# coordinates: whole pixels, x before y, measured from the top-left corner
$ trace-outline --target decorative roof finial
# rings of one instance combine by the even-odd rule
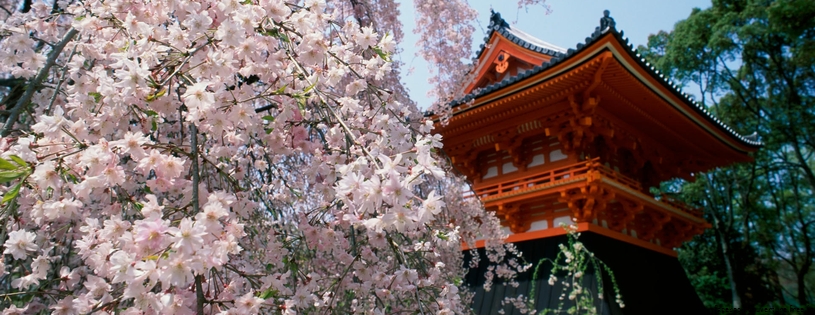
[[[604,16],[600,21],[600,31],[604,31],[608,28],[616,28],[616,24],[615,20],[611,17],[610,16],[610,11],[608,10],[604,10]]]
[[[746,139],[754,142],[758,142],[759,141],[759,137],[757,132],[754,132],[751,134],[743,137],[746,138]]]
[[[509,27],[509,24],[502,18],[500,13],[496,12],[491,9],[490,25],[493,30],[497,30],[504,27]]]

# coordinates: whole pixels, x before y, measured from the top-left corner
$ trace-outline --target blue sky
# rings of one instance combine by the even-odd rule
[[[618,29],[624,31],[626,35],[635,46],[645,44],[649,35],[662,30],[671,30],[676,22],[687,17],[694,7],[705,8],[710,7],[710,0],[561,0],[547,0],[552,11],[548,16],[542,7],[534,7],[519,11],[516,0],[469,0],[470,4],[479,14],[474,41],[474,51],[482,43],[489,20],[490,8],[500,13],[511,25],[542,40],[564,48],[573,48],[593,32],[603,14],[603,10],[610,10]],[[412,0],[401,0],[401,17],[405,38],[401,46],[404,50],[398,58],[406,64],[402,80],[410,91],[411,98],[424,110],[432,101],[425,95],[429,89],[427,81],[429,74],[427,63],[420,57],[415,57],[417,36],[414,35],[415,19]],[[414,68],[412,75],[405,75],[410,67]]]

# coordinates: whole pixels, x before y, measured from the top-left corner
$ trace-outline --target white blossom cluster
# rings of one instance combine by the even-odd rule
[[[511,279],[527,266],[516,262],[517,250],[504,243],[498,220],[475,200],[463,198],[465,183],[452,172],[440,154],[441,139],[407,99],[399,80],[398,64],[390,61],[401,35],[394,1],[171,0],[165,1],[102,0],[34,2],[28,11],[14,11],[0,23],[0,74],[4,124],[0,144],[0,182],[4,183],[0,217],[0,309],[6,314],[46,312],[57,314],[319,314],[467,313],[470,295],[459,280],[468,272],[462,260],[462,244],[485,238],[488,260],[496,265],[487,276]]]

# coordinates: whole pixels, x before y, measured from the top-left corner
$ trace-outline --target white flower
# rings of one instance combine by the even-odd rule
[[[3,254],[11,254],[16,259],[25,259],[29,253],[26,252],[35,252],[39,247],[34,243],[36,236],[34,233],[22,230],[18,230],[9,233],[8,238],[4,244],[5,248]]]
[[[134,159],[139,160],[147,155],[145,151],[142,146],[152,142],[149,138],[145,136],[141,133],[127,132],[122,140],[113,141],[110,143],[111,145],[121,149],[123,153],[128,153]]]
[[[188,118],[193,121],[195,121],[205,116],[209,112],[214,109],[215,99],[214,93],[209,92],[206,90],[209,83],[207,82],[200,82],[188,87],[183,97],[185,103],[189,109]]]
[[[239,314],[253,314],[257,313],[260,307],[264,300],[258,297],[255,297],[253,293],[249,292],[244,295],[236,300],[237,309]]]
[[[427,197],[419,211],[419,216],[420,220],[432,220],[433,216],[439,214],[445,205],[445,203],[441,200],[441,196],[436,195],[436,190],[430,192]]]
[[[57,170],[56,169],[56,165],[54,161],[48,160],[36,166],[35,170],[31,176],[31,178],[37,185],[41,190],[45,190],[49,187],[58,188],[61,180]]]
[[[174,243],[173,248],[185,253],[191,253],[203,247],[204,243],[203,237],[207,234],[204,227],[200,223],[194,222],[188,218],[183,218],[180,223],[178,228],[173,227],[169,229],[170,233],[174,235],[173,239]]]
[[[12,287],[17,288],[23,290],[27,290],[30,286],[39,284],[39,275],[34,273],[12,280]]]
[[[364,48],[368,48],[370,46],[374,46],[377,42],[378,36],[371,27],[363,27],[361,33],[357,34],[357,41],[360,46]]]
[[[42,133],[47,136],[54,135],[59,132],[62,127],[71,122],[63,117],[64,111],[61,106],[57,106],[54,110],[53,116],[42,115],[38,117],[38,122],[30,127],[35,133]]]

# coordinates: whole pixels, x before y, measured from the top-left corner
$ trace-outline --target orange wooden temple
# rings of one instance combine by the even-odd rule
[[[650,187],[658,187],[660,182],[674,178],[693,180],[694,174],[733,163],[751,161],[749,154],[761,145],[754,139],[739,135],[685,95],[662,74],[641,58],[614,25],[613,19],[604,16],[605,27],[575,49],[563,50],[510,27],[498,14],[493,14],[487,43],[478,54],[472,82],[465,89],[466,97],[451,104],[453,115],[446,126],[436,126],[443,136],[444,148],[458,170],[470,179],[475,193],[489,210],[495,211],[517,240],[535,238],[535,232],[552,228],[573,219],[615,238],[671,255],[673,249],[709,227],[700,211],[665,197],[652,194]]]
[[[437,130],[443,137],[444,149],[457,169],[469,178],[474,192],[488,209],[496,213],[510,232],[509,241],[520,242],[561,235],[560,223],[578,222],[579,229],[669,256],[675,261],[675,248],[710,226],[698,210],[651,191],[663,181],[678,178],[693,180],[694,174],[734,163],[751,161],[749,154],[762,146],[753,136],[743,136],[721,122],[642,58],[615,25],[607,10],[594,34],[573,49],[562,49],[512,28],[496,13],[492,14],[488,36],[476,58],[472,82],[464,88],[466,96],[450,104],[453,113],[445,127],[437,123]]]

